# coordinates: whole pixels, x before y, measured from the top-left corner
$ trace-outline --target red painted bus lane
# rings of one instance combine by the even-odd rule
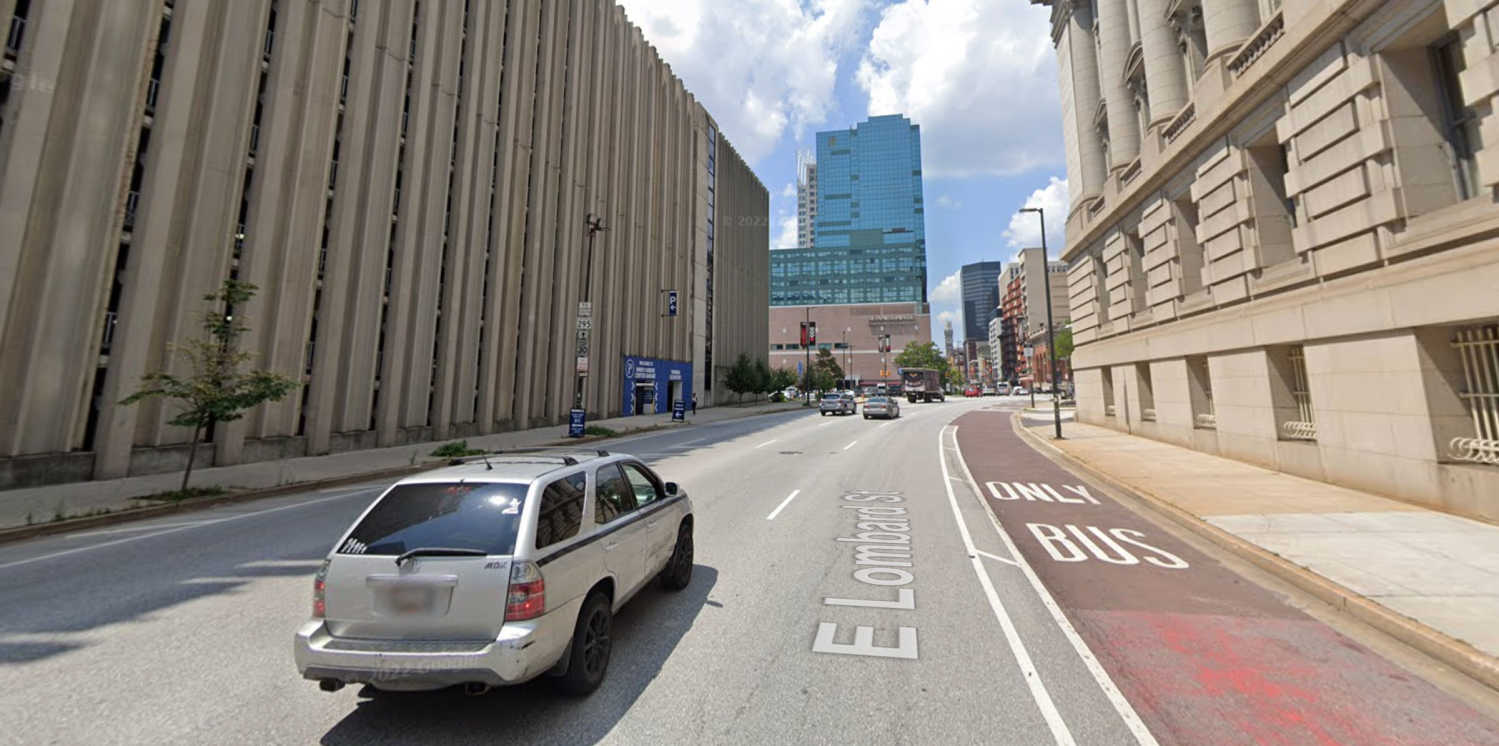
[[[1156,526],[1033,450],[1011,431],[1008,413],[979,411],[958,418],[957,441],[964,460],[984,499],[1092,651],[1162,744],[1499,744],[1499,724],[1316,620]]]

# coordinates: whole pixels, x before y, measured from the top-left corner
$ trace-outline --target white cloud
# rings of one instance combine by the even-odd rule
[[[942,279],[940,283],[928,293],[930,303],[953,304],[961,302],[961,281],[960,272],[955,272]]]
[[[956,210],[962,208],[962,202],[953,198],[946,194],[942,194],[936,199],[935,204],[939,207]]]
[[[867,21],[865,10],[869,0],[742,0],[731,10],[723,9],[721,0],[619,0],[630,17],[690,90],[705,106],[746,161],[754,165],[771,152],[789,126],[797,140],[810,128],[824,123],[833,104],[838,57],[860,39],[859,26]]]
[[[956,330],[959,321],[958,312],[951,310],[944,310],[937,314],[937,321],[939,326],[945,325],[945,323],[949,322],[953,323]]]
[[[772,238],[771,249],[781,249],[798,248],[797,222],[795,216],[781,218],[779,222],[779,233]]]
[[[797,195],[796,185],[789,181],[782,190],[780,195],[784,198],[789,199],[795,199]]]
[[[1048,8],[1010,0],[905,0],[885,8],[857,71],[857,81],[868,94],[870,115],[901,113],[922,127],[923,173],[933,178],[1015,174],[1062,162],[1057,66],[1050,40]]]
[[[1023,206],[1043,208],[1046,220],[1048,253],[1053,257],[1059,256],[1065,244],[1065,225],[1068,207],[1068,183],[1066,179],[1052,176],[1047,186],[1033,191]],[[1009,247],[1018,249],[1040,246],[1040,222],[1034,213],[1016,213],[1011,215],[1008,228],[1002,233]]]

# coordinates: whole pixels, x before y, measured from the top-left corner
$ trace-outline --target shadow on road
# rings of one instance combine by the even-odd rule
[[[662,592],[653,583],[622,608],[614,620],[614,645],[607,675],[601,687],[586,699],[562,697],[546,677],[522,685],[497,689],[478,697],[464,696],[456,687],[433,692],[379,693],[369,699],[361,698],[356,708],[324,735],[321,742],[329,745],[419,741],[443,744],[524,742],[529,744],[597,742],[610,732],[659,673],[663,665],[695,621],[717,581],[717,570],[696,564],[691,585],[679,593]]]

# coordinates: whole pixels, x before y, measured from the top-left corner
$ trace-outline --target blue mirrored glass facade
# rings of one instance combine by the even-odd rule
[[[827,131],[817,133],[817,214],[814,246],[772,251],[771,257],[771,305],[829,304],[926,301],[926,256],[919,128],[902,115],[875,116],[851,129]]]

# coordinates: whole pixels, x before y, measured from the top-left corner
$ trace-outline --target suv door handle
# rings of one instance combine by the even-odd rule
[[[659,521],[650,521],[646,523],[648,529],[653,530],[658,526]]]
[[[617,541],[613,543],[606,543],[603,547],[605,551],[612,551],[620,545]]]

